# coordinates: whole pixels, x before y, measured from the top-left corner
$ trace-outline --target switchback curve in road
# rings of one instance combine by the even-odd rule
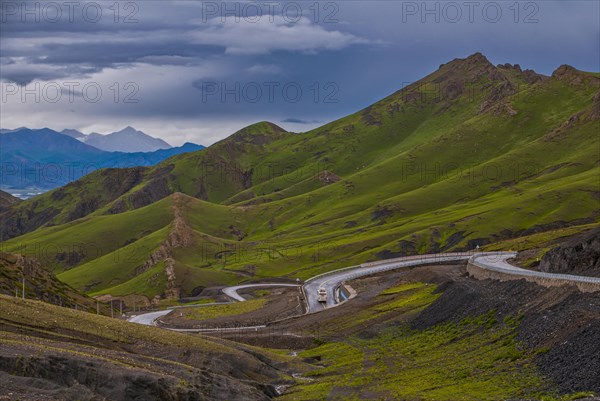
[[[600,278],[539,272],[521,268],[508,263],[508,259],[516,257],[516,252],[464,252],[460,253],[445,253],[411,256],[362,264],[332,271],[315,276],[307,280],[303,287],[306,297],[307,313],[318,312],[338,304],[334,291],[344,282],[357,278],[405,267],[411,267],[421,265],[467,260],[483,269],[502,272],[513,276],[520,277],[532,276],[549,279],[558,279],[569,282],[581,282],[592,283],[600,285]],[[223,292],[228,296],[236,301],[246,301],[236,291],[245,288],[279,286],[297,286],[296,284],[264,283],[262,284],[249,284],[223,288]],[[173,308],[160,311],[152,312],[132,317],[128,321],[148,325],[154,325],[157,319],[169,313]],[[317,299],[317,290],[322,287],[327,290],[327,303],[319,303]]]

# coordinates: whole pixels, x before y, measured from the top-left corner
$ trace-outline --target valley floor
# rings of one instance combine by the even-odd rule
[[[31,301],[0,296],[0,400],[129,400],[139,396],[146,400],[263,400],[275,398],[285,400],[568,400],[600,393],[600,293],[581,293],[574,287],[545,288],[523,281],[502,282],[489,280],[478,281],[467,276],[464,263],[418,267],[366,277],[349,283],[359,294],[355,299],[323,312],[294,317],[288,312],[298,306],[299,296],[296,288],[248,289],[243,295],[252,300],[228,305],[201,306],[176,310],[159,323],[179,327],[235,327],[263,323],[266,327],[258,329],[215,332],[210,335],[176,333]]]
[[[464,263],[441,266],[426,266],[368,277],[350,283],[358,292],[358,297],[349,302],[322,312],[284,320],[260,329],[213,334],[271,349],[277,348],[291,352],[302,362],[312,365],[312,369],[301,373],[295,386],[288,387],[282,400],[411,400],[415,399],[436,400],[572,399],[600,392],[600,294],[582,294],[574,287],[546,288],[523,281],[501,282],[489,280],[479,281],[466,276]],[[161,323],[200,327],[218,322],[224,327],[253,325],[270,314],[283,294],[267,294],[263,309],[200,322],[174,313]],[[295,297],[288,293],[288,303]]]

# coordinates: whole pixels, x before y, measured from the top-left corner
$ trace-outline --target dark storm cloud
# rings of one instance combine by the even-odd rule
[[[51,67],[44,63],[40,64],[32,60],[25,64],[21,64],[17,63],[12,60],[8,60],[7,63],[2,65],[2,72],[0,75],[2,79],[9,82],[13,82],[21,86],[26,86],[35,80],[44,81],[53,81],[59,79],[66,79],[74,77],[89,77],[90,75],[101,71],[103,67],[98,65],[75,65]]]
[[[114,2],[102,2],[102,18],[95,23],[81,16],[81,11],[89,2],[80,2],[72,22],[64,10],[61,18],[51,23],[51,15],[41,15],[38,22],[5,8],[11,1],[1,0],[0,31],[0,81],[23,84],[52,81],[96,82],[103,90],[103,98],[96,103],[87,103],[81,93],[76,92],[72,103],[64,99],[56,103],[23,101],[18,92],[2,105],[2,126],[13,127],[25,125],[108,131],[132,125],[177,144],[179,140],[191,140],[208,145],[246,124],[261,120],[277,121],[289,130],[307,130],[365,107],[433,71],[442,63],[480,51],[494,63],[510,62],[548,74],[561,64],[571,64],[580,69],[599,71],[600,3],[587,1],[531,1],[518,3],[518,15],[514,14],[514,2],[477,2],[472,22],[465,8],[457,21],[450,21],[446,2],[367,1],[333,2],[338,9],[327,22],[330,10],[325,8],[330,3],[298,2],[304,9],[303,17],[293,22],[279,14],[258,19],[219,16],[219,7],[244,9],[248,3],[233,3],[182,1],[118,1],[118,19],[114,19]],[[482,11],[493,3],[501,8],[501,18],[493,23]],[[127,84],[135,84],[135,103],[124,103],[126,96],[132,94]],[[302,94],[296,100],[283,88],[299,88]],[[267,89],[276,85],[272,100]],[[318,5],[321,14],[314,15],[314,4]],[[534,11],[534,22],[524,20]],[[178,132],[198,137],[179,136]]]
[[[369,42],[351,34],[332,29],[327,30],[305,18],[292,21],[278,15],[257,20],[238,19],[231,16],[220,18],[213,11],[208,19],[203,3],[189,2],[135,2],[99,3],[91,1],[73,2],[73,6],[65,6],[68,2],[45,2],[10,1],[1,3],[3,48],[1,58],[11,60],[22,58],[21,64],[39,64],[56,67],[56,73],[41,68],[10,69],[2,73],[2,80],[24,83],[39,79],[44,80],[65,77],[65,65],[70,65],[69,71],[75,75],[81,75],[106,69],[139,63],[159,65],[194,65],[194,61],[225,53],[248,55],[267,54],[274,51],[284,51],[314,53],[323,50],[338,50],[353,44]],[[266,68],[255,65],[247,68],[272,74],[275,67]],[[53,5],[49,10],[44,11],[47,5]]]
[[[200,59],[215,53],[215,46],[192,44],[185,36],[196,26],[187,21],[198,16],[194,13],[182,12],[189,7],[172,7],[168,2],[105,2],[45,2],[3,1],[0,8],[2,42],[0,59],[4,65],[13,65],[13,68],[5,68],[1,73],[2,80],[24,84],[37,80],[49,80],[67,78],[80,79],[108,68],[119,68],[137,63],[156,65],[193,65]],[[96,21],[93,12],[99,4],[102,8],[102,17]],[[89,4],[94,4],[89,13],[92,17],[85,17],[82,10]],[[164,18],[164,12],[172,12],[171,18]],[[55,5],[45,11],[44,6]],[[71,3],[71,9],[64,5]],[[118,18],[114,18],[117,8]],[[56,13],[57,6],[60,11]]]

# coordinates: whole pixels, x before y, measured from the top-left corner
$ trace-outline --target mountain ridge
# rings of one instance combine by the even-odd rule
[[[152,152],[163,149],[168,149],[173,147],[161,139],[152,137],[128,125],[124,129],[105,135],[93,133],[83,138],[83,142],[102,150],[112,152],[118,151],[125,152]]]
[[[597,141],[596,97],[600,83],[598,73],[575,73],[581,80],[537,77],[514,66],[495,67],[479,56],[448,63],[420,80],[366,108],[302,134],[288,133],[266,122],[252,125],[200,152],[177,155],[149,168],[102,171],[0,213],[5,222],[4,239],[31,232],[4,243],[11,251],[21,240],[57,244],[92,230],[90,225],[110,220],[116,214],[145,226],[148,213],[165,216],[160,226],[147,227],[141,233],[113,232],[113,243],[97,259],[88,255],[73,267],[49,255],[47,259],[60,277],[79,289],[101,294],[121,295],[142,290],[149,296],[175,294],[173,286],[148,281],[153,274],[166,277],[173,271],[179,294],[190,294],[190,285],[233,283],[252,277],[290,276],[303,278],[332,269],[379,259],[410,254],[470,249],[528,234],[597,223],[599,219],[597,196],[598,155],[592,145]],[[176,221],[170,206],[176,197],[184,197],[186,206],[179,207],[180,217],[191,230],[191,245],[170,250],[168,265],[165,258],[142,274],[135,273],[167,239],[168,226]],[[122,263],[119,271],[131,272],[111,284],[104,279],[108,253],[133,248],[144,249],[130,264]],[[273,248],[268,257],[251,259],[249,252]],[[300,252],[298,258],[288,259],[288,248]],[[555,199],[561,199],[565,207],[556,207]],[[99,194],[87,188],[103,187]]]
[[[113,132],[109,134],[101,134],[94,132],[89,134],[85,134],[78,130],[66,128],[61,131],[54,131],[80,141],[101,150],[111,152],[138,153],[143,152],[147,153],[163,149],[170,149],[172,146],[160,138],[156,138],[148,135],[130,126],[128,126],[121,130]],[[37,131],[51,128],[33,129],[24,127],[13,129],[0,129],[0,134],[12,133],[27,129]]]

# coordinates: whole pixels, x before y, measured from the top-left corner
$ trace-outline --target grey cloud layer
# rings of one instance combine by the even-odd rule
[[[219,55],[264,55],[276,51],[314,53],[325,50],[338,50],[354,44],[367,44],[368,40],[337,30],[328,30],[306,18],[300,18],[292,22],[280,15],[266,16],[256,20],[247,18],[223,17],[206,18],[194,3],[178,2],[140,2],[134,18],[138,22],[128,23],[121,20],[126,17],[122,14],[118,23],[113,20],[115,11],[104,6],[104,16],[95,24],[75,13],[76,18],[71,22],[68,13],[56,22],[50,22],[40,9],[40,21],[35,22],[35,15],[22,15],[18,12],[4,16],[1,63],[9,67],[2,70],[2,80],[25,84],[36,79],[46,80],[71,76],[85,77],[107,68],[113,68],[139,63],[158,65],[184,65],[193,66],[205,59]],[[277,65],[271,65],[267,72],[277,69]],[[159,18],[167,12],[170,18]],[[259,71],[259,65],[248,68]]]
[[[496,2],[503,10],[502,19],[492,24],[480,15],[485,2],[479,2],[474,23],[466,19],[466,10],[456,23],[445,21],[443,15],[423,17],[420,13],[405,15],[407,5],[422,7],[423,2],[390,1],[298,2],[304,12],[302,18],[284,17],[281,12],[283,1],[273,14],[256,19],[250,7],[240,17],[219,15],[223,8],[243,10],[249,3],[233,3],[153,0],[135,2],[137,9],[126,8],[128,1],[120,1],[118,23],[114,18],[113,2],[101,2],[103,16],[96,24],[81,18],[81,9],[91,1],[80,2],[73,23],[65,13],[59,21],[21,22],[21,16],[2,7],[0,34],[0,85],[53,82],[60,86],[73,81],[80,83],[72,103],[67,95],[57,102],[22,100],[18,93],[3,101],[0,124],[4,129],[22,126],[79,129],[85,131],[111,132],[129,124],[177,145],[189,140],[207,145],[250,123],[267,119],[292,130],[303,131],[355,111],[376,101],[434,70],[442,63],[480,51],[495,63],[512,62],[547,74],[565,62],[582,69],[599,71],[600,54],[600,3],[596,1],[554,1],[522,2],[517,24],[509,7],[514,2]],[[96,103],[85,102],[80,90],[90,81],[103,89],[103,97]],[[301,99],[295,102],[285,98],[281,88],[288,84],[297,85],[302,91]],[[525,3],[537,4],[536,23],[523,23]],[[123,103],[128,82],[138,86],[137,103]],[[274,101],[269,101],[267,85],[277,84]],[[428,9],[441,8],[449,2],[427,2]],[[209,97],[204,90],[214,84],[220,88]],[[264,92],[255,102],[253,92],[257,87]],[[118,101],[114,99],[114,84],[119,88]],[[125,23],[127,15],[138,22]],[[319,15],[314,15],[314,4],[318,4]],[[2,0],[0,7],[15,2]],[[324,22],[333,13],[332,22]]]

